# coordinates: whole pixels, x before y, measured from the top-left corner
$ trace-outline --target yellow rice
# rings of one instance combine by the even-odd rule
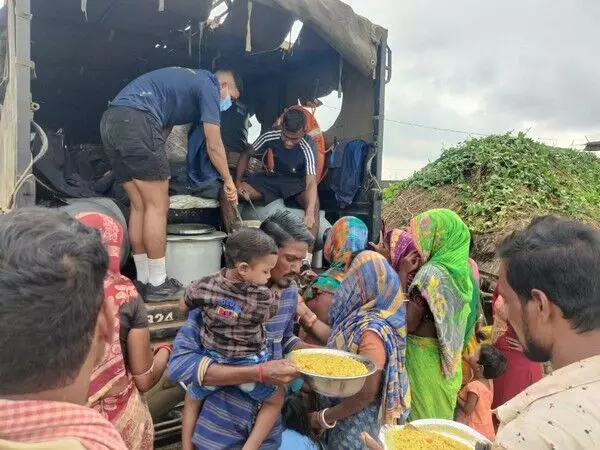
[[[405,427],[407,428],[393,430],[385,434],[385,439],[387,447],[391,450],[469,450],[469,447],[437,433],[423,430],[412,427]]]
[[[291,358],[297,365],[301,371],[316,375],[325,376],[341,377],[352,376],[359,376],[368,373],[367,367],[362,363],[351,358],[344,356],[320,353],[297,353],[293,352]]]

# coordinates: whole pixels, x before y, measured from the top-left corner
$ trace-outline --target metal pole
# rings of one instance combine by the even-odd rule
[[[15,58],[16,66],[17,124],[17,149],[16,180],[24,173],[31,161],[32,157],[30,147],[31,122],[33,118],[31,90],[31,71],[32,67],[31,58],[31,0],[15,0],[16,24],[15,30],[16,40],[15,44],[16,52]],[[16,197],[14,207],[35,206],[35,180],[31,177],[22,187]]]

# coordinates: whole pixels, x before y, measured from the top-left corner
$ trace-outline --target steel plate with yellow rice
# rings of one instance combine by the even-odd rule
[[[467,426],[453,421],[438,419],[424,419],[411,422],[405,426],[395,426],[387,425],[382,428],[380,435],[380,439],[384,444],[386,450],[469,450],[474,449],[477,442],[490,442],[484,436]]]
[[[334,355],[323,353],[301,353],[297,354],[292,354],[291,358],[297,365],[301,371],[315,375],[323,376],[346,377],[354,377],[364,375],[368,373],[367,367],[361,362],[346,356]]]
[[[310,387],[316,392],[325,396],[342,398],[354,395],[362,389],[366,378],[377,370],[373,362],[361,356],[343,351],[325,348],[315,348],[294,351],[288,356],[297,366],[299,372],[303,374]]]

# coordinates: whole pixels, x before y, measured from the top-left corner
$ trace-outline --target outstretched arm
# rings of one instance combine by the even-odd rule
[[[279,386],[287,384],[294,380],[298,375],[295,365],[291,361],[283,360],[269,361],[260,365],[244,366],[233,366],[217,364],[204,354],[200,337],[199,311],[191,311],[187,322],[180,329],[174,342],[173,350],[168,366],[170,379],[182,382],[187,385],[193,383],[208,386],[214,386],[235,385],[254,382],[262,382]]]

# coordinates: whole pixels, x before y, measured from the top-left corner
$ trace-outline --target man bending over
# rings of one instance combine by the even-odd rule
[[[209,159],[223,180],[226,201],[237,201],[236,189],[228,167],[220,130],[220,111],[227,110],[240,95],[241,81],[230,71],[218,71],[214,74],[207,71],[176,67],[168,67],[147,73],[134,80],[121,91],[110,104],[101,121],[101,135],[104,147],[118,181],[122,183],[130,201],[131,208],[128,226],[129,236],[137,272],[138,289],[145,293],[146,301],[159,301],[173,297],[181,288],[180,282],[166,277],[166,231],[169,202],[168,194],[170,170],[165,147],[166,138],[174,125],[202,122]]]

